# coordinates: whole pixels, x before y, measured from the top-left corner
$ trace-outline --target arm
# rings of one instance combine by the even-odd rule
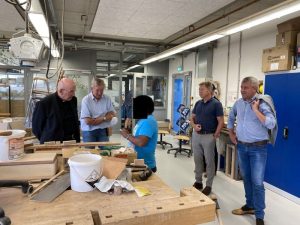
[[[219,116],[218,118],[217,116],[218,124],[217,128],[214,134],[214,137],[217,138],[220,136],[220,133],[224,125],[224,116]]]
[[[146,136],[141,135],[136,137],[131,135],[126,129],[123,129],[120,131],[122,136],[132,143],[136,146],[141,147],[145,146],[148,142],[149,140],[150,139]]]
[[[273,129],[274,128],[276,124],[276,120],[273,113],[272,113],[271,109],[266,103],[262,102],[260,104],[259,100],[255,100],[252,104],[252,109],[255,114],[262,124],[269,129]]]
[[[75,121],[77,125],[77,126],[74,132],[74,137],[77,143],[81,142],[80,141],[80,123],[78,119],[78,115],[77,104],[77,99],[75,96],[75,102],[74,100],[75,106],[74,104],[75,110],[76,116],[75,114],[76,121]]]
[[[46,113],[44,107],[41,103],[42,102],[37,102],[33,113],[32,122],[32,131],[35,136],[40,140],[44,126],[44,124],[46,120]]]
[[[234,124],[236,119],[237,111],[236,107],[236,103],[235,103],[229,114],[228,118],[227,127],[229,131],[229,135],[230,139],[231,140],[233,144],[237,144],[237,140],[236,133],[234,131]]]
[[[200,124],[196,124],[195,120],[196,122],[196,114],[193,114],[193,112],[190,118],[190,123],[192,127],[193,127],[196,132],[199,132],[201,129],[201,125]]]

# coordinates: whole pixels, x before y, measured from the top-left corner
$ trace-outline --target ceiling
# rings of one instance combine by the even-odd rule
[[[65,6],[62,0],[55,0],[49,1],[39,0],[49,16],[49,23],[53,31],[63,32],[65,39],[65,47],[66,51],[76,51],[80,49],[89,49],[97,51],[97,57],[100,67],[106,63],[107,68],[112,67],[109,64],[119,61],[122,53],[124,69],[136,63],[149,56],[202,35],[256,13],[260,11],[285,1],[283,0],[165,0],[65,0]],[[23,19],[14,7],[3,0],[0,0],[0,45],[5,45],[13,33],[25,28],[25,24]],[[62,23],[63,7],[64,12],[63,31],[62,28]]]

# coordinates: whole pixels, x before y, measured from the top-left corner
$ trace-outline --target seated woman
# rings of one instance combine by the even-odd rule
[[[152,114],[154,110],[154,103],[152,99],[148,96],[144,95],[140,95],[133,99],[133,119],[140,119],[135,126],[133,132],[132,136],[127,129],[121,129],[121,135],[127,139],[131,143],[134,145],[134,148],[137,153],[137,159],[144,159],[145,163],[153,172],[157,172],[155,156],[155,151],[157,142],[158,132],[158,126],[156,120]]]

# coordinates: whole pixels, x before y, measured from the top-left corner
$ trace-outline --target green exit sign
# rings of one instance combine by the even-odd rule
[[[182,66],[178,66],[177,69],[178,73],[179,72],[183,71],[183,67]]]

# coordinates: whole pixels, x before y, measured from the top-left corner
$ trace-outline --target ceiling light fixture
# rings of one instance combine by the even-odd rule
[[[35,29],[36,30],[46,46],[50,49],[50,36],[48,35],[51,35],[51,55],[56,58],[60,57],[60,54],[53,40],[54,40],[52,34],[50,34],[49,27],[39,1],[37,0],[32,0],[30,9],[28,13],[28,16]]]
[[[219,29],[215,31],[199,37],[185,43],[179,45],[163,52],[157,54],[141,61],[140,64],[148,64],[159,60],[178,53],[182,52],[186,50],[194,48],[210,42],[221,38],[253,27],[293,13],[299,11],[300,11],[300,0],[290,0],[270,8],[263,11],[240,21]]]
[[[134,65],[122,71],[125,72],[126,72],[130,70],[141,66],[142,65],[137,64],[135,65]]]

